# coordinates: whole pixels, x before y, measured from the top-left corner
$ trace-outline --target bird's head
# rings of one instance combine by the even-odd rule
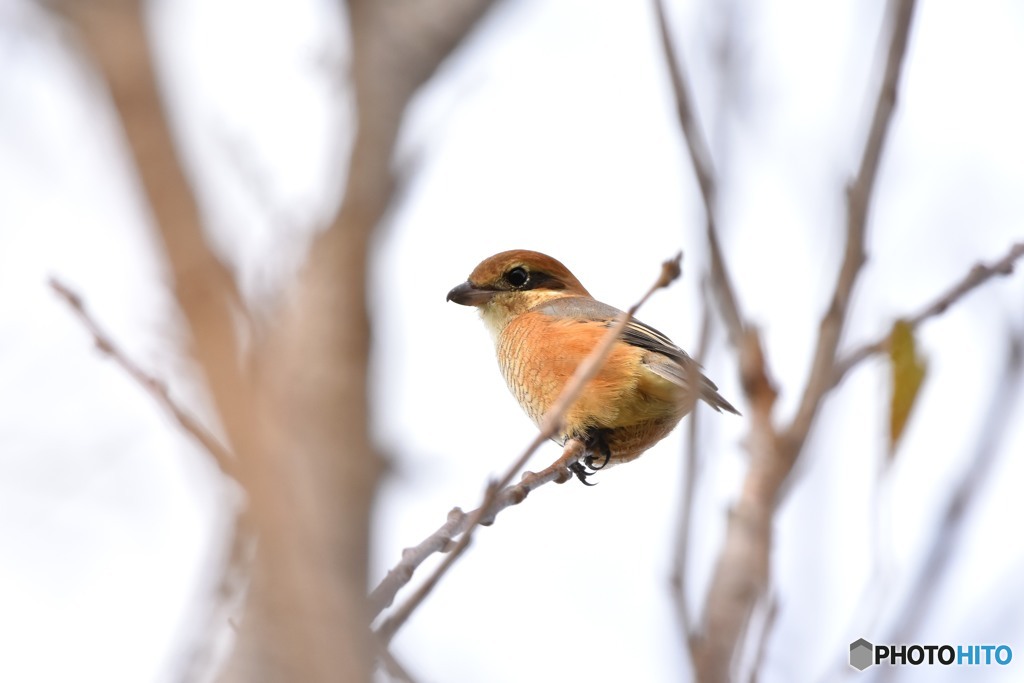
[[[536,306],[553,299],[571,296],[591,296],[574,275],[559,261],[542,253],[526,250],[513,250],[500,253],[485,259],[471,273],[467,281],[453,288],[447,295],[447,300],[466,305],[477,307],[485,323],[493,334],[498,334],[512,318]]]

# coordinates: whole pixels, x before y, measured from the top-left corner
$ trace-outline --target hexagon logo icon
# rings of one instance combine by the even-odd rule
[[[864,670],[873,664],[873,645],[863,637],[850,644],[850,650],[849,661],[850,665],[860,671]]]

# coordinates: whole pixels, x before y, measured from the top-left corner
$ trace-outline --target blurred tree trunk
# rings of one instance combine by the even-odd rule
[[[369,681],[374,655],[365,607],[370,516],[381,468],[370,439],[367,376],[371,334],[367,303],[367,252],[374,229],[388,210],[393,194],[391,157],[408,100],[466,34],[490,4],[485,0],[449,0],[394,7],[371,2],[351,3],[353,83],[359,124],[342,205],[330,228],[316,240],[302,274],[270,328],[275,332],[268,340],[255,339],[237,321],[248,319],[232,275],[210,250],[203,233],[198,207],[180,162],[160,100],[139,2],[132,0],[97,0],[63,4],[107,83],[172,270],[178,302],[188,323],[192,352],[201,369],[238,462],[239,479],[249,497],[245,522],[257,534],[258,545],[246,609],[225,681]],[[253,345],[251,362],[241,361],[243,342]]]

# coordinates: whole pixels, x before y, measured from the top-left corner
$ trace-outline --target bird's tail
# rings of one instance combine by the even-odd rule
[[[719,412],[726,411],[737,415],[741,415],[737,409],[718,393],[716,385],[710,380],[702,375],[700,398],[717,411]]]

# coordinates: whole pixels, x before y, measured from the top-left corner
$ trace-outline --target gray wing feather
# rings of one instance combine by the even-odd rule
[[[632,318],[623,333],[622,340],[628,344],[660,354],[661,358],[650,358],[645,364],[649,370],[689,391],[691,372],[700,378],[700,397],[717,411],[725,410],[739,415],[737,410],[718,393],[716,385],[700,372],[700,366],[665,335],[654,328]],[[604,321],[609,328],[615,318],[621,314],[621,310],[588,297],[564,297],[537,306],[534,310],[558,318]]]
[[[572,318],[590,320],[612,320],[622,312],[617,308],[600,302],[588,297],[562,297],[536,306],[533,310],[558,318]]]

